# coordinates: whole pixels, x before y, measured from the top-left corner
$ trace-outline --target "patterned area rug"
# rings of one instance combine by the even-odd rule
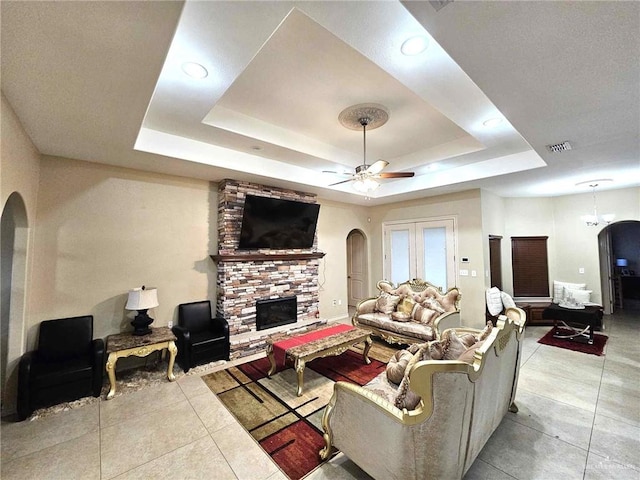
[[[297,376],[295,370],[288,365],[285,369],[278,371],[270,378],[265,377],[270,365],[267,357],[201,377],[249,433],[253,436],[291,480],[298,480],[320,465],[319,451],[324,447],[321,423],[324,408],[331,398],[334,382],[339,380],[363,385],[385,370],[387,361],[396,350],[385,344],[375,342],[368,356],[372,360],[370,365],[364,364],[361,349],[354,347],[341,355],[317,359],[307,363],[304,374],[304,388],[302,396],[297,397]]]
[[[539,343],[589,354],[601,356],[604,354],[604,348],[608,338],[606,335],[596,334],[594,332],[594,343],[590,345],[579,341],[567,339],[555,338],[553,335],[555,328],[553,328],[537,341]],[[572,334],[571,330],[564,328],[558,328],[558,333],[561,335],[568,335]]]

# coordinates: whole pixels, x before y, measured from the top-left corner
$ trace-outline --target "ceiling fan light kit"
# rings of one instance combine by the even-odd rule
[[[339,122],[346,128],[353,130],[363,130],[363,164],[357,166],[352,178],[329,185],[332,186],[348,182],[353,182],[353,188],[362,193],[367,193],[379,187],[379,183],[375,178],[406,178],[414,176],[414,172],[381,172],[389,163],[384,160],[379,160],[369,166],[366,160],[366,131],[377,128],[385,124],[389,118],[389,113],[387,108],[382,105],[373,103],[366,103],[348,107],[341,112],[338,117]]]

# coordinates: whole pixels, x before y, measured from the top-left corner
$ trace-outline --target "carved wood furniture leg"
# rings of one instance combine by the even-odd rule
[[[173,372],[173,368],[175,359],[177,352],[177,348],[174,341],[169,341],[167,349],[168,349],[170,355],[168,364],[167,377],[169,381],[175,381],[175,376]],[[164,353],[164,349],[161,351]]]
[[[270,377],[276,370],[276,363],[272,344],[268,344],[267,347],[266,352],[270,362],[270,368],[267,374],[267,377]]]
[[[297,396],[301,396],[302,395],[304,379],[303,378],[305,366],[306,364],[304,358],[297,358],[295,361],[295,369],[297,373],[297,379],[298,383]]]
[[[106,370],[108,374],[110,385],[110,389],[107,395],[106,399],[108,400],[113,398],[115,394],[116,390],[115,368],[118,357],[116,352],[109,353],[108,359],[106,365]]]
[[[365,342],[365,346],[363,352],[363,357],[364,361],[367,365],[371,363],[371,361],[368,356],[368,354],[372,344],[372,340],[368,334],[364,341]]]

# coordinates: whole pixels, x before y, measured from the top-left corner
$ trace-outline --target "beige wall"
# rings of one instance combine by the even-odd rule
[[[382,224],[389,221],[423,219],[444,216],[454,216],[457,220],[457,269],[460,269],[459,261],[460,257],[469,257],[470,262],[465,264],[465,269],[479,272],[477,277],[460,277],[457,272],[456,284],[462,292],[461,315],[463,324],[472,327],[483,327],[485,318],[484,279],[485,264],[483,246],[481,197],[479,189],[469,191],[380,206],[371,208],[371,224],[373,225],[371,242],[372,262],[370,293],[375,293],[375,282],[383,277],[383,268],[382,261],[383,249]]]
[[[31,285],[29,340],[33,341],[37,324],[44,319],[87,314],[94,314],[94,336],[101,337],[123,330],[136,313],[124,310],[128,289],[143,285],[158,288],[159,306],[148,313],[155,319],[154,326],[162,326],[176,319],[176,308],[179,303],[210,298],[215,303],[215,265],[208,255],[213,252],[217,234],[217,209],[216,186],[204,181],[144,172],[61,158],[43,157],[41,164],[41,178],[34,249],[34,273]]]
[[[593,201],[591,193],[544,198],[504,198],[505,210],[505,236],[503,243],[503,260],[503,281],[506,291],[512,292],[512,278],[510,240],[510,236],[548,236],[548,249],[550,296],[553,279],[575,283],[586,283],[588,289],[593,290],[592,301],[602,302],[599,260],[598,235],[606,226],[587,227],[580,217],[593,211]],[[600,213],[616,213],[615,221],[632,220],[640,220],[640,188],[623,189],[597,192],[598,209]],[[584,268],[584,274],[579,273],[579,268]]]
[[[484,285],[485,289],[491,287],[489,244],[489,237],[490,235],[503,237],[501,243],[501,259],[503,270],[505,263],[510,263],[510,254],[507,250],[508,244],[504,236],[505,226],[504,199],[494,194],[487,191],[482,191],[481,195],[482,201],[482,212],[483,248],[484,250],[483,255],[485,267],[484,274]]]
[[[318,199],[321,205],[317,228],[318,242],[318,248],[326,254],[320,262],[319,275],[319,309],[322,317],[332,320],[348,317],[347,272],[347,256],[346,241],[350,232],[355,229],[361,230],[367,240],[369,273],[371,272],[372,264],[377,262],[377,258],[371,253],[371,229],[372,223],[368,222],[369,217],[368,208],[333,202],[325,199]],[[378,281],[369,274],[370,282]],[[333,306],[333,299],[342,304]]]
[[[2,93],[0,106],[1,118],[0,191],[0,203],[3,207],[11,193],[18,192],[21,196],[25,204],[30,224],[35,217],[39,174],[39,161],[40,155],[24,130],[19,120],[3,94]]]

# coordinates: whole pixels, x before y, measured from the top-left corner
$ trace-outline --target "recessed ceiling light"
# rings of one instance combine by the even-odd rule
[[[491,118],[483,122],[483,125],[488,128],[493,128],[497,126],[502,123],[503,119],[501,118],[495,117],[497,118]]]
[[[182,64],[182,69],[184,73],[193,78],[198,79],[202,79],[208,76],[208,72],[205,67],[200,64],[193,62],[186,62]]]
[[[408,39],[403,43],[401,47],[401,51],[404,55],[411,56],[419,55],[423,52],[428,48],[429,42],[428,38],[424,36],[415,36]]]

